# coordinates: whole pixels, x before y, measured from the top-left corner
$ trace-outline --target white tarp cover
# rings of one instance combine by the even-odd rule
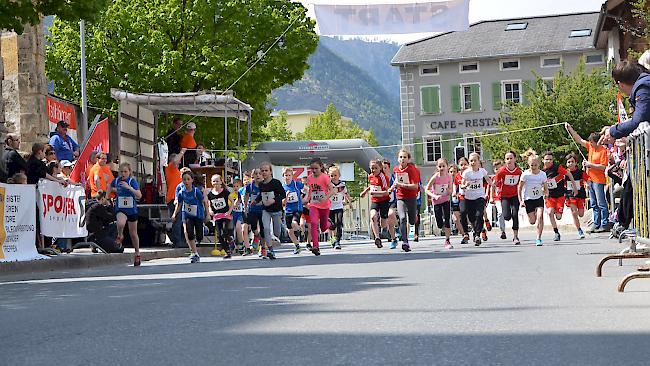
[[[0,210],[3,214],[0,218],[0,262],[23,261],[45,258],[37,253],[35,244],[36,234],[36,190],[34,185],[10,184],[4,184],[0,183]]]
[[[84,221],[85,211],[85,192],[82,186],[71,185],[64,187],[58,183],[43,179],[38,182],[38,207],[39,211],[40,227],[42,234],[49,237],[60,238],[71,238],[86,237],[88,234]]]

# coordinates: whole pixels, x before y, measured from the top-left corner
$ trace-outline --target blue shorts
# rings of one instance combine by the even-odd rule
[[[233,210],[232,215],[232,221],[235,225],[238,222],[244,222],[244,216],[243,212],[234,212]]]

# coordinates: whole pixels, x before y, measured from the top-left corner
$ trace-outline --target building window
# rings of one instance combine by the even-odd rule
[[[540,65],[542,68],[549,67],[560,67],[561,65],[561,56],[548,56],[544,57],[544,55],[541,59]]]
[[[603,55],[599,53],[595,54],[586,54],[585,57],[585,63],[588,64],[599,64],[603,63]]]
[[[434,65],[432,66],[423,66],[420,70],[420,75],[423,76],[427,76],[439,75],[439,69],[438,65]]]
[[[472,98],[471,87],[470,85],[466,85],[462,87],[462,92],[461,97],[463,98],[462,100],[463,110],[467,111],[472,109]]]
[[[503,94],[505,102],[517,103],[521,103],[521,81],[505,81],[501,84],[503,84]]]
[[[439,159],[443,157],[441,136],[435,136],[431,137],[427,137],[423,138],[423,142],[425,147],[424,155],[424,159],[426,163],[435,163]]]
[[[420,89],[420,96],[421,114],[441,114],[441,106],[440,85],[435,85],[433,86],[422,86]]]
[[[543,88],[547,95],[552,93],[554,84],[554,79],[552,78],[543,78]]]
[[[480,83],[473,83],[471,84],[460,84],[460,104],[462,112],[471,111],[477,112],[481,110],[481,109]]]
[[[479,63],[477,62],[469,62],[467,63],[460,63],[459,66],[459,72],[462,73],[470,73],[479,72]]]
[[[576,30],[572,30],[569,37],[571,38],[580,37],[587,37],[591,35],[591,29],[580,29]]]
[[[510,59],[506,60],[501,60],[500,63],[500,69],[501,71],[508,70],[519,70],[520,68],[520,63],[519,59]]]
[[[482,154],[481,149],[481,143],[479,137],[466,135],[465,138],[465,143],[467,156],[472,153],[477,153]]]
[[[522,30],[526,29],[528,24],[527,22],[522,22],[524,23],[511,23],[507,25],[505,30],[507,31],[516,30]]]

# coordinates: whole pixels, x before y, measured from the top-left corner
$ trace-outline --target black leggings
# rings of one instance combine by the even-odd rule
[[[629,228],[633,218],[633,189],[631,181],[631,178],[628,178],[624,184],[623,182],[623,191],[621,197],[620,204],[618,210],[618,221],[621,226],[626,229]]]
[[[230,224],[232,220],[226,219],[219,219],[215,221],[215,234],[219,241],[222,250],[229,251],[230,249],[230,241],[232,238],[232,229]]]
[[[469,200],[465,199],[466,211],[467,217],[470,221],[472,225],[474,234],[475,237],[479,235],[483,229],[484,221],[484,212],[486,204],[485,198],[479,198],[475,200]]]
[[[335,230],[335,238],[340,241],[342,237],[343,221],[343,209],[336,209],[334,210],[330,210],[329,214],[329,218],[332,223],[330,226],[330,230]]]
[[[515,197],[505,198],[501,197],[501,201],[502,215],[504,220],[507,221],[512,220],[512,230],[519,230],[519,222],[518,213],[520,205],[520,202],[517,196],[513,196]]]
[[[397,204],[397,211],[400,221],[400,232],[403,242],[408,243],[408,225],[415,225],[417,218],[417,203],[416,198],[405,198],[403,199],[398,199]]]
[[[416,237],[419,236],[420,226],[421,220],[420,213],[421,209],[421,205],[417,205],[416,221],[415,226],[415,235]]]
[[[185,220],[185,229],[188,241],[196,240],[197,244],[201,242],[203,238],[203,220],[198,218],[186,217]]]
[[[467,236],[469,233],[468,219],[467,212],[467,206],[466,201],[467,200],[463,199],[459,201],[460,213],[460,222],[461,226],[466,234]]]
[[[451,210],[451,206],[449,201],[447,201],[442,203],[434,205],[434,211],[437,227],[441,229],[443,228],[451,228]]]

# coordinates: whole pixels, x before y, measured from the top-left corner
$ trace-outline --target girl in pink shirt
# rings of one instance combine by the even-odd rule
[[[451,210],[450,197],[452,193],[452,178],[449,172],[448,161],[444,158],[440,158],[437,162],[438,171],[431,178],[428,183],[425,192],[430,197],[434,208],[434,212],[437,225],[440,229],[444,229],[446,239],[444,245],[446,249],[454,249],[450,242],[451,228]]]
[[[322,161],[318,158],[314,158],[310,163],[311,174],[308,178],[308,193],[305,201],[309,203],[310,233],[312,238],[313,246],[311,251],[315,256],[320,256],[319,243],[319,223],[321,232],[326,232],[329,228],[329,219],[330,199],[333,189],[329,176],[325,173]]]

